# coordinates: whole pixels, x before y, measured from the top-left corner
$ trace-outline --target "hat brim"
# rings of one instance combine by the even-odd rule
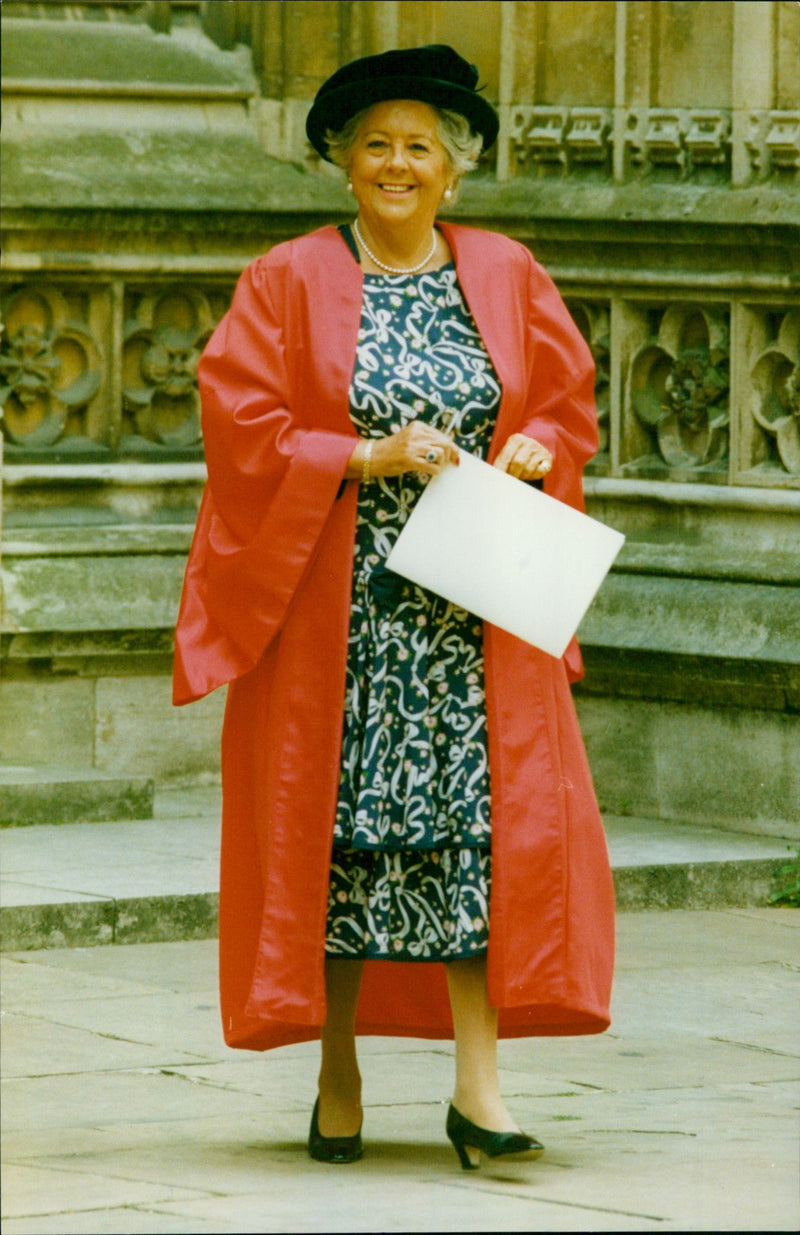
[[[316,99],[307,117],[306,132],[311,145],[325,159],[331,162],[325,138],[327,131],[339,131],[352,116],[376,103],[389,100],[412,99],[430,104],[441,109],[452,110],[466,117],[473,131],[483,137],[483,150],[493,146],[498,134],[499,120],[492,106],[477,92],[447,81],[416,76],[387,74],[355,82],[325,93]]]

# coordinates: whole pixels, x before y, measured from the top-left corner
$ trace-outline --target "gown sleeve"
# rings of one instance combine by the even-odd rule
[[[553,467],[545,478],[543,488],[546,493],[582,511],[585,507],[582,483],[583,468],[597,451],[599,440],[595,396],[595,365],[591,353],[550,276],[528,252],[528,302],[526,352],[528,363],[526,410],[520,431],[542,443],[553,455]],[[584,677],[583,661],[577,641],[573,636],[563,658],[568,679],[574,683]]]
[[[598,449],[598,431],[595,401],[595,365],[588,346],[573,320],[551,278],[529,254],[528,286],[527,353],[530,361],[525,421],[520,431],[540,441],[553,455],[553,467],[545,480],[544,489],[549,494],[583,511],[582,471],[585,465]]]
[[[291,263],[273,258],[274,252],[248,266],[240,279],[230,308],[210,339],[198,367],[208,479],[188,561],[176,633],[173,699],[178,704],[192,701],[253,668],[279,629],[311,560],[340,487],[355,443],[354,436],[314,426],[312,408],[298,406],[290,358],[303,347],[287,346],[287,336],[295,328],[291,312]]]

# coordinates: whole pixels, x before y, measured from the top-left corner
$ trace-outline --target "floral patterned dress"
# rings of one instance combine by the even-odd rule
[[[476,617],[385,569],[386,558],[426,481],[419,474],[409,472],[400,477],[378,478],[359,488],[340,781],[329,889],[326,955],[338,957],[432,961],[459,959],[483,953],[487,947],[491,860],[491,812],[481,623]],[[455,267],[450,264],[423,275],[365,275],[361,324],[350,398],[352,419],[362,438],[385,436],[418,418],[452,434],[460,448],[485,458],[502,392],[499,382],[457,282]]]

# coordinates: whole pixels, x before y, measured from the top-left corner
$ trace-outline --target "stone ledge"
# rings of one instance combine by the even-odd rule
[[[674,702],[705,706],[786,712],[800,712],[800,664],[788,662],[778,663],[746,658],[695,656],[654,649],[611,647],[584,641],[582,645],[586,677],[574,687],[576,696],[600,696],[610,698],[646,699],[661,703]]]
[[[69,676],[82,678],[121,677],[161,674],[168,676],[172,673],[174,642],[172,626],[127,631],[111,630],[104,631],[0,633],[0,671],[5,681],[57,676],[61,680]]]
[[[203,893],[186,895],[143,897],[118,901],[110,899],[81,902],[57,902],[39,905],[4,906],[0,911],[0,949],[8,951],[66,947],[91,947],[111,944],[157,942],[211,938],[217,935],[218,893]]]
[[[3,629],[7,631],[47,631],[130,630],[175,626],[185,567],[185,553],[151,553],[126,554],[122,557],[89,555],[7,558],[3,562],[2,581],[4,597]]]
[[[45,211],[39,226],[55,211],[60,210],[68,227],[77,224],[83,232],[98,212],[121,211],[126,230],[135,224],[131,215],[168,214],[185,216],[177,225],[184,233],[202,201],[201,217],[210,212],[252,212],[262,223],[274,212],[291,212],[293,201],[300,216],[314,210],[327,214],[347,212],[345,185],[332,182],[331,176],[313,175],[301,166],[280,162],[265,154],[248,131],[149,128],[144,134],[140,125],[131,124],[119,130],[88,130],[32,129],[7,137],[2,151],[5,210]],[[303,229],[303,221],[295,216],[294,234]]]
[[[218,893],[205,893],[145,896],[116,900],[59,901],[43,904],[0,907],[0,951],[28,951],[50,948],[179,941],[215,938],[218,931]],[[778,885],[786,859],[775,859],[618,868],[613,871],[618,912],[676,909],[708,909],[767,906]]]
[[[38,91],[43,84],[50,93],[104,84],[121,89],[132,86],[153,94],[182,85],[196,92],[225,88],[250,96],[256,89],[249,57],[237,51],[224,51],[199,31],[183,31],[183,37],[169,37],[143,24],[118,21],[75,21],[19,16],[12,11],[4,23],[3,54],[3,94]],[[147,81],[141,81],[143,63],[147,70]]]
[[[656,504],[660,508],[696,506],[706,508],[733,509],[759,513],[800,514],[800,493],[740,485],[714,485],[703,483],[691,484],[679,482],[617,477],[586,476],[582,482],[587,501],[625,501],[639,504],[643,502]]]
[[[250,229],[270,232],[278,213],[295,234],[317,223],[353,214],[343,178],[306,163],[284,161],[265,152],[248,132],[208,133],[187,128],[149,130],[146,167],[136,165],[136,154],[141,159],[140,125],[127,130],[91,129],[77,131],[32,129],[7,140],[6,211],[43,212],[42,224],[60,217],[66,226],[87,227],[86,212],[120,211],[119,224],[131,228],[130,214],[162,215],[165,228],[170,209],[187,214],[180,227],[208,219],[213,231],[223,222],[209,217],[220,210],[228,227],[235,215]],[[536,237],[540,247],[568,235],[571,248],[589,245],[597,255],[613,247],[622,267],[647,279],[636,249],[645,244],[669,249],[708,242],[702,264],[690,277],[700,280],[712,272],[735,278],[738,273],[757,284],[767,275],[771,286],[792,286],[791,242],[800,220],[795,193],[768,186],[744,188],[636,184],[612,185],[546,182],[522,175],[512,182],[499,182],[490,174],[477,174],[466,180],[459,203],[444,215],[451,220],[504,231],[521,239]],[[106,161],[112,149],[120,169],[119,179],[111,180]],[[178,159],[186,180],[178,184],[169,160]],[[201,176],[210,197],[197,194]],[[759,262],[755,234],[764,249]],[[241,161],[237,195],[236,160]],[[674,264],[664,260],[664,270],[671,273]],[[619,229],[625,227],[624,249]],[[198,158],[192,166],[191,148]]]
[[[13,950],[206,938],[216,934],[220,787],[195,783],[192,787],[158,791],[154,820],[4,831],[1,837],[4,875],[0,921],[4,949]],[[604,815],[619,909],[726,907],[769,904],[770,896],[789,881],[784,872],[793,848],[785,837],[766,837],[718,828],[698,827],[651,818]],[[130,860],[131,851],[138,855],[135,866]]]
[[[800,712],[800,663],[734,656],[691,654],[657,648],[614,646],[590,639],[587,631],[580,640],[587,674],[574,688],[577,695],[648,699],[710,706],[793,712]],[[173,625],[145,629],[0,632],[0,665],[5,681],[42,680],[44,675],[56,675],[62,680],[69,677],[92,678],[171,674],[174,649]]]
[[[203,485],[207,477],[207,470],[204,462],[179,463],[175,462],[147,463],[124,461],[123,462],[59,463],[55,470],[51,463],[21,463],[8,468],[4,476],[4,487],[15,489],[45,485],[49,488],[68,489],[102,488],[119,486],[123,488],[157,486],[165,484],[184,486]]]
[[[782,869],[787,864],[785,859],[745,860],[627,867],[613,871],[618,911],[678,909],[700,909],[768,905],[779,881]]]
[[[153,818],[154,783],[151,778],[140,776],[121,777],[103,774],[93,769],[80,770],[33,766],[0,766],[0,827],[14,827],[44,824],[69,824],[87,821],[102,822]]]
[[[714,661],[727,658],[793,665],[800,663],[800,588],[763,583],[740,583],[728,580],[629,574],[613,570],[606,578],[578,630],[578,637],[582,644],[613,648],[706,657]]]

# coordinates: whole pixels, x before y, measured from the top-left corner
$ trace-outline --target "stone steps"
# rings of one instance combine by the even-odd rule
[[[216,933],[220,791],[216,785],[189,789],[160,790],[156,795],[154,817],[123,821],[49,824],[4,830],[0,838],[3,877],[0,881],[0,933],[5,951],[210,938]],[[654,820],[609,816],[605,817],[619,910],[718,908],[770,904],[770,896],[789,879],[780,872],[791,860],[793,847],[790,840]]]
[[[77,823],[145,819],[153,818],[154,780],[144,776],[121,776],[99,772],[94,769],[69,769],[39,765],[8,765],[0,768],[0,826],[61,825]]]

